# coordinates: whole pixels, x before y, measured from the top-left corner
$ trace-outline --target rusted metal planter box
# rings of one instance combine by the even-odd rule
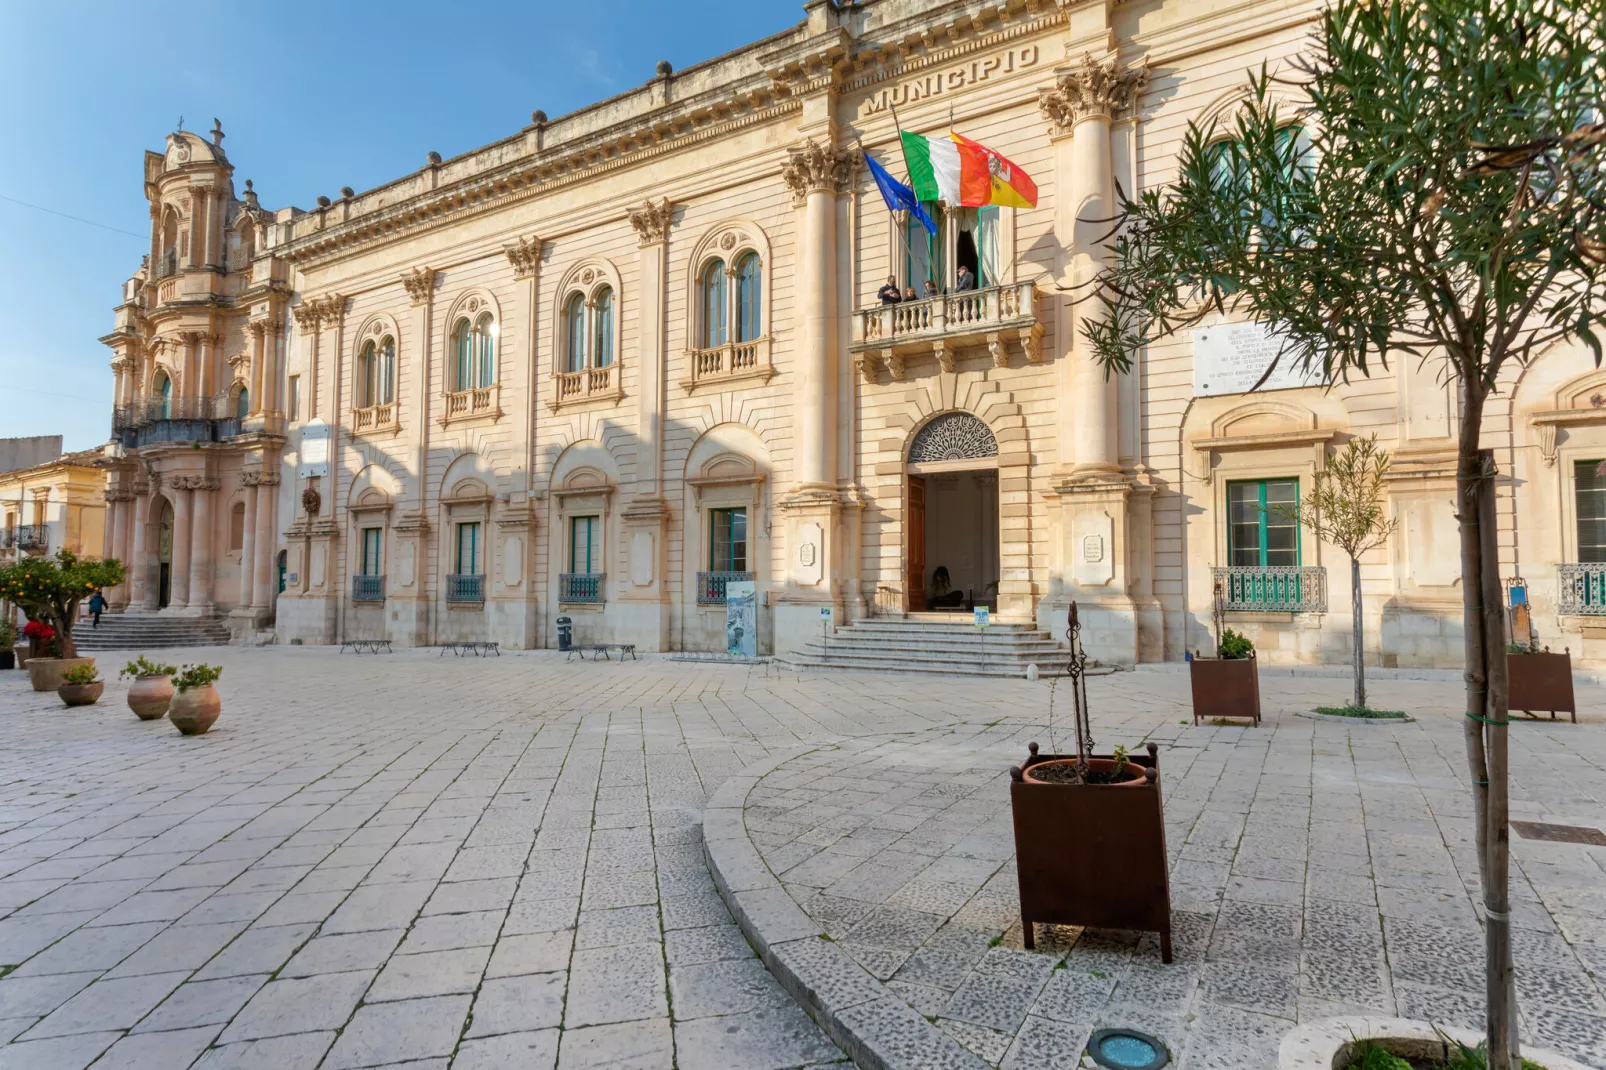
[[[1569,713],[1573,723],[1577,723],[1575,698],[1570,656],[1570,652],[1555,653],[1547,652],[1507,654],[1508,674],[1509,710],[1527,712],[1550,712],[1552,721],[1559,712]]]
[[[1202,719],[1227,718],[1249,718],[1255,726],[1260,723],[1260,698],[1258,686],[1258,661],[1252,652],[1248,658],[1228,659],[1203,659],[1196,656],[1190,661],[1190,670],[1194,725]]]
[[[1130,764],[1155,769],[1155,778],[1140,786],[1033,783],[1012,776],[1011,795],[1019,889],[1025,948],[1035,948],[1034,923],[1041,923],[1156,932],[1160,935],[1163,962],[1172,962],[1171,917],[1163,808],[1157,748],[1150,743],[1147,755],[1129,755]],[[1049,760],[1076,759],[1076,755],[1038,754],[1034,743],[1032,755],[1019,771]]]

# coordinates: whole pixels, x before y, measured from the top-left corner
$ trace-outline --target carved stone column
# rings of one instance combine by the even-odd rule
[[[297,324],[308,343],[307,380],[305,386],[306,420],[317,415],[317,385],[320,341],[319,330],[321,313],[317,302],[305,297],[301,304],[294,307],[293,311]]]
[[[1060,504],[1052,513],[1053,571],[1050,597],[1038,606],[1039,622],[1057,635],[1064,631],[1064,612],[1070,600],[1078,601],[1089,654],[1109,662],[1128,665],[1139,659],[1140,631],[1159,626],[1157,621],[1139,622],[1155,606],[1146,593],[1143,607],[1133,601],[1133,587],[1148,569],[1135,567],[1134,554],[1149,554],[1147,522],[1150,486],[1138,484],[1120,468],[1118,384],[1096,360],[1082,332],[1085,322],[1102,313],[1087,286],[1108,264],[1108,221],[1116,212],[1111,136],[1112,117],[1135,106],[1149,79],[1148,68],[1124,68],[1112,60],[1099,61],[1088,55],[1078,64],[1059,69],[1056,87],[1040,93],[1039,106],[1052,125],[1057,202],[1056,228],[1063,250],[1058,279],[1078,300],[1062,302],[1056,331],[1061,365],[1058,386],[1058,461],[1054,489]],[[1134,542],[1134,497],[1142,500],[1137,526],[1144,546]]]
[[[243,608],[248,610],[254,603],[256,522],[259,496],[259,489],[248,473],[243,479],[244,516],[239,574],[240,585],[237,600],[237,609]]]
[[[250,368],[248,384],[249,396],[249,415],[254,417],[259,416],[265,411],[265,384],[267,380],[265,365],[265,340],[267,320],[253,320],[248,323],[250,350]]]
[[[777,504],[785,523],[786,583],[775,612],[775,649],[791,649],[820,633],[820,608],[831,607],[837,620],[844,616],[844,577],[853,571],[851,533],[845,529],[838,467],[839,385],[839,346],[838,301],[841,198],[852,191],[859,159],[856,151],[807,138],[790,153],[782,173],[799,213],[796,281],[799,385],[794,396],[794,491]]]
[[[150,487],[137,485],[133,489],[133,518],[130,539],[129,564],[129,605],[145,611],[154,608],[148,600],[147,590],[152,556],[148,551],[148,535]]]
[[[108,533],[107,546],[102,556],[117,558],[125,564],[126,580],[107,592],[108,600],[115,611],[127,606],[130,600],[130,580],[134,573],[133,563],[128,554],[128,544],[135,496],[132,490],[120,484],[105,491],[105,496],[111,516],[107,529]]]
[[[252,593],[252,608],[259,612],[259,619],[273,604],[277,586],[274,572],[274,563],[276,556],[276,522],[279,476],[269,471],[265,470],[257,474],[255,525],[256,529],[251,567],[253,572]]]
[[[168,611],[185,609],[189,602],[192,524],[192,493],[187,484],[187,477],[175,477],[170,481],[173,510],[173,528],[170,552]]]
[[[190,558],[187,607],[193,615],[208,615],[213,610],[213,547],[214,535],[212,515],[213,498],[220,483],[217,479],[203,476],[186,477],[193,496],[189,552]]]
[[[415,312],[416,334],[419,340],[413,365],[414,388],[418,406],[416,457],[414,465],[415,486],[412,508],[421,517],[427,510],[427,498],[430,419],[430,403],[434,395],[431,382],[432,302],[437,283],[437,271],[426,266],[417,268],[400,277]]]

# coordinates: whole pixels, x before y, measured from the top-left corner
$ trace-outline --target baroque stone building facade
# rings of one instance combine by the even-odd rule
[[[726,582],[756,583],[760,650],[786,651],[821,633],[821,620],[992,609],[999,619],[1061,624],[1071,599],[1081,603],[1090,652],[1115,663],[1172,659],[1208,643],[1215,597],[1272,661],[1342,660],[1350,638],[1344,560],[1280,515],[1348,436],[1376,433],[1397,455],[1389,490],[1400,533],[1364,564],[1372,661],[1402,665],[1458,664],[1460,605],[1452,509],[1456,393],[1434,368],[1401,367],[1330,388],[1293,381],[1251,394],[1236,379],[1266,340],[1250,325],[1214,323],[1140,353],[1132,374],[1109,378],[1088,359],[1073,291],[1099,269],[1116,194],[1166,182],[1186,123],[1231,115],[1251,68],[1282,62],[1304,45],[1317,7],[1307,2],[1172,0],[1162,4],[1036,0],[810,0],[797,27],[558,118],[543,115],[506,139],[309,209],[262,210],[249,187],[238,197],[220,140],[179,132],[147,160],[152,250],[117,311],[118,410],[108,547],[135,565],[114,603],[133,612],[228,613],[237,635],[314,643],[384,635],[407,645],[485,638],[513,647],[553,646],[555,617],[570,616],[580,640],[636,642],[642,649],[724,650]],[[1606,384],[1580,351],[1556,352],[1513,374],[1490,421],[1490,444],[1503,451],[1502,534],[1511,578],[1528,577],[1539,636],[1578,648],[1602,602],[1594,464],[1606,455]],[[1035,210],[934,208],[937,236],[886,210],[859,158],[860,145],[901,175],[896,125],[929,134],[955,129],[1007,156],[1038,182]],[[873,296],[888,277],[938,296],[883,306]],[[976,291],[954,291],[961,264],[979,278]]]

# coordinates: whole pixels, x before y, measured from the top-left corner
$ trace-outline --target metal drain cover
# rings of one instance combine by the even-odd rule
[[[1606,834],[1598,828],[1512,820],[1509,826],[1525,839],[1601,846],[1606,846]]]
[[[1134,1030],[1118,1029],[1104,1029],[1093,1033],[1086,1050],[1095,1063],[1110,1070],[1159,1070],[1169,1062],[1169,1053],[1164,1044],[1156,1038]]]

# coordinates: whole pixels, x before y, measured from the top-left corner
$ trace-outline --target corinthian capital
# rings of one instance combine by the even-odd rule
[[[320,319],[326,323],[337,323],[342,320],[346,309],[347,298],[340,294],[332,294],[324,298],[320,299],[316,302],[319,312]]]
[[[420,305],[430,300],[436,285],[436,271],[428,267],[419,267],[400,277],[412,304]]]
[[[516,244],[503,247],[513,269],[516,278],[527,278],[535,276],[538,272],[543,242],[538,236],[520,237]]]
[[[1150,82],[1149,67],[1122,67],[1114,60],[1099,61],[1085,53],[1081,65],[1068,71],[1060,71],[1055,89],[1039,91],[1039,107],[1058,133],[1068,132],[1081,118],[1093,116],[1113,117],[1136,106],[1137,99]]]
[[[630,211],[628,217],[631,224],[638,234],[639,244],[644,247],[665,242],[672,222],[673,206],[667,198],[655,205],[649,197],[641,207]]]
[[[793,195],[794,203],[802,203],[809,193],[822,190],[834,193],[844,193],[850,191],[859,162],[858,152],[831,143],[821,144],[807,137],[801,146],[791,149],[782,173],[783,178]]]
[[[304,331],[317,331],[319,324],[319,312],[315,301],[305,300],[299,305],[295,306],[292,310],[298,325]]]

